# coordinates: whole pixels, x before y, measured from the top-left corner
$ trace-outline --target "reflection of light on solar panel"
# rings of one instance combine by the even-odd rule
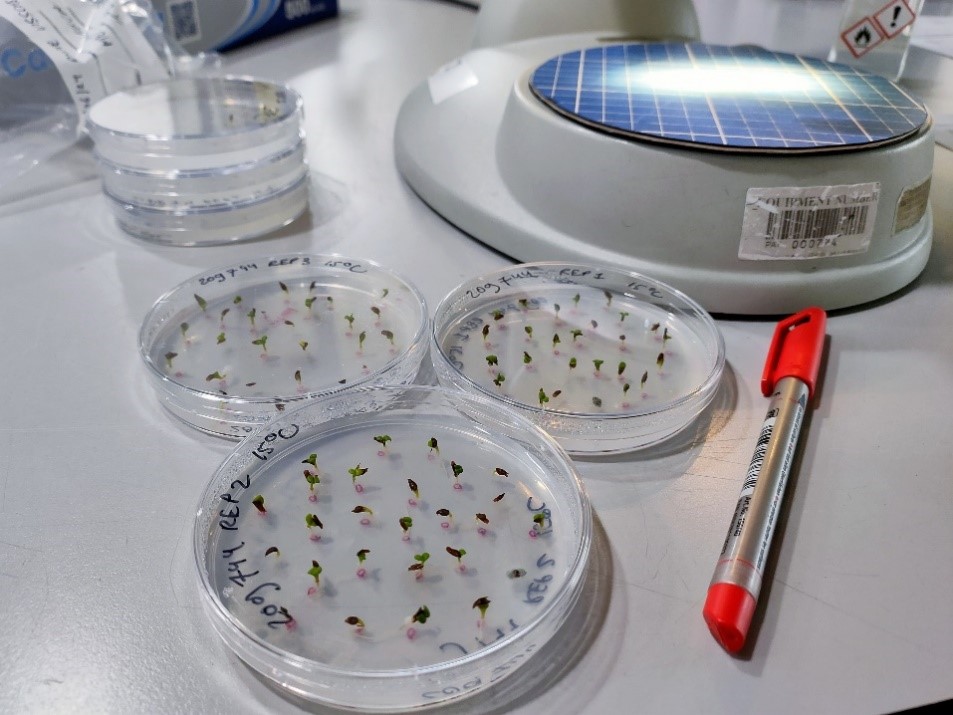
[[[629,88],[637,86],[647,88],[657,92],[676,93],[681,95],[696,94],[767,95],[800,92],[812,93],[819,90],[818,84],[804,73],[780,67],[753,67],[719,66],[697,67],[687,63],[683,66],[656,68],[646,67],[635,73],[631,73],[627,79]]]

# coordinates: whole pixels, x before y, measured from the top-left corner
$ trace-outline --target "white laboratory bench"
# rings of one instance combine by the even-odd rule
[[[432,307],[461,280],[510,263],[434,214],[403,182],[393,162],[393,126],[402,98],[432,71],[468,48],[475,15],[451,4],[424,0],[344,0],[339,18],[229,54],[227,70],[288,82],[304,96],[313,193],[311,213],[269,238],[209,249],[162,247],[130,239],[114,225],[95,181],[83,180],[82,158],[74,158],[77,180],[58,190],[32,193],[0,211],[0,712],[263,713],[326,712],[325,708],[285,695],[242,663],[218,637],[203,612],[192,551],[192,529],[197,501],[211,475],[235,444],[187,428],[163,410],[148,384],[136,347],[140,323],[156,297],[203,269],[277,253],[302,251],[370,258],[405,275],[419,287]],[[446,711],[534,713],[883,713],[953,697],[953,329],[953,152],[937,147],[933,190],[936,239],[926,271],[908,287],[882,301],[830,314],[828,353],[819,398],[806,426],[751,643],[741,657],[730,657],[711,637],[700,615],[706,591],[766,407],[758,385],[773,321],[718,317],[728,356],[723,386],[703,418],[676,439],[644,453],[576,462],[594,506],[595,530],[591,567],[581,609],[557,638],[549,659]],[[710,3],[699,3],[705,40],[733,40],[730,34]]]

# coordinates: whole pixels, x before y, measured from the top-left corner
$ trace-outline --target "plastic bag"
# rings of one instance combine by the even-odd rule
[[[0,187],[74,143],[81,134],[86,110],[102,97],[128,87],[169,78],[189,66],[189,56],[166,40],[162,25],[149,0],[0,0],[0,167]]]

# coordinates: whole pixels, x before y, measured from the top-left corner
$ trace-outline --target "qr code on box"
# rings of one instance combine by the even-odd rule
[[[195,0],[179,0],[181,1],[168,3],[168,24],[173,36],[177,41],[184,42],[196,40],[201,38],[201,30],[199,24],[198,14]]]

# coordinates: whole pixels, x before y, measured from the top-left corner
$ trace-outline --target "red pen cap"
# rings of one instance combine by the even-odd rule
[[[809,389],[809,395],[813,397],[824,345],[826,325],[826,312],[820,308],[811,307],[780,321],[776,327],[768,353],[761,381],[762,394],[769,397],[780,378],[793,376],[806,383]]]

